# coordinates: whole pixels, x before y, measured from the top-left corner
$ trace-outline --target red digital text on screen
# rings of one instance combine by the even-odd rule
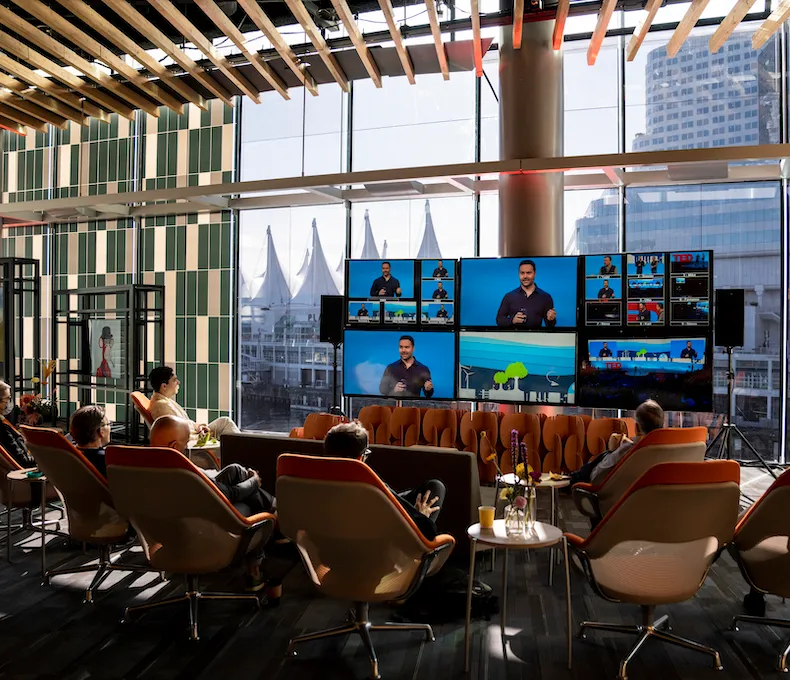
[[[693,255],[689,253],[678,253],[673,255],[674,261],[679,262],[692,262],[694,259]]]

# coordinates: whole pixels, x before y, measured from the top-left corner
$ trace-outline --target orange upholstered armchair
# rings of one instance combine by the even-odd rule
[[[497,453],[496,449],[498,438],[499,424],[497,413],[481,411],[463,413],[461,424],[461,439],[465,450],[477,454],[479,477],[481,482],[493,483],[496,479],[496,467],[494,463],[486,461],[491,455]]]
[[[499,427],[499,436],[504,452],[500,461],[500,466],[504,474],[513,472],[510,451],[511,433],[513,429],[518,431],[519,442],[525,442],[527,453],[527,462],[534,470],[541,471],[541,430],[539,417],[535,414],[519,413],[503,414]]]
[[[458,422],[456,412],[450,409],[428,409],[423,418],[423,433],[426,443],[430,446],[450,448],[455,448],[457,438]]]
[[[385,406],[365,406],[359,411],[358,419],[367,430],[370,444],[379,444],[390,445],[391,431],[392,408]]]
[[[134,408],[147,425],[149,429],[153,424],[153,418],[150,409],[150,399],[142,393],[138,391],[130,392],[130,399],[132,402]]]
[[[586,439],[590,460],[595,458],[607,450],[609,438],[613,433],[628,434],[628,429],[627,424],[623,420],[616,418],[602,418],[591,421],[587,429]]]
[[[584,422],[580,417],[563,415],[548,417],[543,426],[543,440],[547,453],[543,462],[543,472],[560,472],[564,464],[569,471],[577,470],[583,464],[582,453],[585,448],[585,437]]]
[[[628,603],[641,606],[643,623],[639,626],[584,621],[579,634],[584,637],[587,629],[636,634],[640,636],[627,656],[621,661],[618,678],[625,679],[628,664],[649,637],[711,655],[716,668],[721,669],[720,657],[716,650],[668,632],[666,614],[655,620],[655,607],[685,601],[694,596],[704,581],[712,563],[722,548],[732,540],[738,512],[740,469],[736,461],[711,461],[696,463],[664,463],[651,467],[635,482],[586,539],[566,533],[569,546],[579,555],[585,573],[596,593],[609,601]]]
[[[729,547],[750,587],[762,593],[774,594],[785,598],[790,597],[790,553],[787,548],[790,537],[790,526],[787,521],[790,514],[790,471],[785,471],[749,509],[740,520],[736,528],[733,542]],[[790,620],[767,617],[739,615],[732,620],[732,628],[737,631],[738,622],[752,623],[789,628]],[[787,658],[790,653],[790,642],[788,642],[779,656],[778,669],[783,672],[788,671]]]
[[[354,620],[341,627],[299,636],[292,639],[289,648],[292,653],[295,644],[317,639],[340,636],[355,632],[360,635],[370,657],[373,678],[380,678],[378,661],[370,636],[371,632],[407,630],[422,630],[430,641],[434,639],[431,627],[424,624],[390,623],[372,625],[368,619],[369,603],[406,599],[417,589],[424,578],[438,571],[452,552],[455,541],[450,535],[440,535],[430,541],[421,533],[398,501],[371,468],[357,460],[283,454],[278,458],[276,491],[280,529],[298,548],[307,572],[315,587],[327,597],[354,602]],[[321,498],[321,512],[316,512],[314,504],[305,502],[305,498]]]
[[[262,513],[249,517],[242,516],[211,481],[181,453],[170,448],[110,446],[105,450],[109,485],[118,510],[129,519],[137,532],[147,560],[155,570],[183,574],[187,585],[185,594],[164,600],[127,607],[124,616],[128,621],[134,614],[158,607],[183,602],[188,603],[191,640],[198,640],[198,601],[207,599],[244,600],[260,605],[256,595],[199,592],[198,575],[210,574],[241,562],[247,553],[257,550],[269,540],[275,523],[275,515]]]
[[[40,469],[55,488],[63,502],[68,519],[68,533],[73,540],[99,546],[99,563],[75,567],[64,567],[47,571],[45,577],[47,582],[54,576],[65,574],[95,572],[94,578],[85,592],[85,602],[93,603],[93,593],[113,570],[130,571],[153,571],[145,567],[117,564],[111,556],[112,545],[127,541],[128,522],[116,509],[106,480],[88,460],[62,435],[55,429],[22,426],[21,430]]]
[[[582,483],[574,485],[572,492],[575,504],[582,514],[595,518],[604,516],[625,493],[630,486],[650,468],[657,464],[667,462],[698,462],[703,460],[705,455],[707,432],[706,428],[664,428],[652,431],[640,439],[617,464],[609,472],[603,480],[596,484]]]
[[[396,407],[393,411],[390,426],[391,437],[394,445],[399,446],[411,446],[419,443],[421,428],[421,416],[420,409],[416,407]]]

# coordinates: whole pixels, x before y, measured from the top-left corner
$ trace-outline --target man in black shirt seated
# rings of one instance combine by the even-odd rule
[[[443,267],[443,264],[442,260],[437,260],[437,266],[433,272],[433,278],[441,278],[448,277],[447,269]]]
[[[23,468],[33,467],[35,463],[28,451],[24,438],[6,418],[13,411],[14,405],[11,399],[11,388],[7,383],[0,381],[0,446]],[[31,488],[37,488],[41,486],[36,484]]]
[[[445,485],[439,480],[431,479],[416,488],[399,492],[389,489],[426,539],[433,540],[437,534],[436,524],[446,493]],[[369,455],[367,430],[357,421],[337,425],[330,429],[324,440],[324,450],[327,455],[338,458],[358,459],[364,463]]]
[[[357,315],[358,318],[363,317],[367,317],[369,316],[369,312],[366,308],[364,303],[361,303],[360,309],[358,310]]]
[[[681,351],[680,356],[681,359],[686,359],[697,360],[698,355],[695,349],[693,349],[691,341],[687,341],[686,347]]]
[[[420,397],[422,391],[427,398],[433,397],[434,389],[429,368],[417,361],[414,357],[414,337],[405,334],[399,340],[399,347],[400,359],[387,366],[380,382],[380,393],[385,396],[393,396],[398,398],[409,397]]]
[[[531,260],[524,260],[520,262],[518,271],[520,282],[520,287],[504,295],[496,317],[496,324],[501,327],[508,327],[514,325],[530,329],[538,329],[544,323],[547,328],[553,328],[556,324],[556,313],[552,296],[548,293],[538,288],[534,281],[536,273],[535,263]]]
[[[442,318],[446,319],[450,317],[447,310],[445,309],[444,304],[441,304],[439,309],[436,314],[436,318]]]
[[[612,351],[608,347],[607,342],[604,342],[601,350],[599,351],[598,356],[600,358],[612,358]]]
[[[607,301],[615,296],[614,290],[609,287],[609,282],[606,278],[603,283],[603,287],[598,291],[598,297],[600,301]]]
[[[600,275],[608,275],[610,276],[617,275],[617,268],[614,264],[613,266],[611,257],[607,255],[608,256],[604,256],[604,265],[600,269]]]
[[[78,449],[97,470],[106,479],[105,447],[110,443],[111,434],[110,423],[106,417],[104,409],[97,405],[88,405],[77,409],[71,417],[70,426],[70,434]]]
[[[448,295],[447,291],[443,287],[442,281],[437,284],[437,289],[433,292],[432,297],[434,299],[447,299]]]
[[[382,276],[374,280],[370,292],[370,296],[385,297],[400,297],[402,292],[399,280],[391,276],[391,263],[385,260],[382,264]]]

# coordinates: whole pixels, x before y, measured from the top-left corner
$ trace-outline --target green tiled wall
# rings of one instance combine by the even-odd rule
[[[126,219],[57,224],[51,231],[55,256],[45,289],[84,288],[139,282],[166,285],[165,361],[175,366],[183,383],[180,400],[192,417],[204,423],[231,411],[232,385],[233,252],[231,215],[228,211],[209,214],[147,219],[142,222]],[[232,109],[215,100],[205,112],[189,104],[180,116],[163,107],[158,118],[141,112],[135,122],[113,115],[109,124],[92,120],[86,128],[72,123],[68,128],[43,135],[31,130],[26,139],[7,132],[2,132],[2,201],[39,200],[51,186],[55,197],[85,196],[148,189],[159,189],[233,181],[235,134]],[[48,242],[45,227],[5,230],[2,253],[37,257]],[[118,395],[114,416],[121,419],[128,400]],[[76,363],[76,357],[58,356],[62,368]],[[140,177],[135,177],[135,154],[140,150]],[[111,393],[96,392],[96,401],[112,400]],[[75,403],[76,390],[59,398]],[[45,310],[48,316],[51,297],[47,294]],[[54,168],[49,167],[54,144]],[[58,344],[65,349],[65,335]]]

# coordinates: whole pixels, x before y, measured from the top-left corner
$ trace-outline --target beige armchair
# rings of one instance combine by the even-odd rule
[[[616,505],[606,515],[587,539],[566,533],[569,546],[579,555],[585,573],[596,593],[606,600],[639,605],[642,611],[643,625],[633,626],[586,621],[581,624],[580,637],[584,638],[588,629],[637,634],[637,642],[620,664],[618,678],[626,680],[627,665],[650,637],[712,655],[716,669],[722,668],[719,653],[712,648],[667,632],[668,615],[654,619],[655,606],[679,603],[693,597],[704,581],[712,563],[724,546],[732,540],[738,513],[740,469],[736,461],[711,461],[698,463],[663,463],[652,467],[636,481]]]
[[[438,571],[448,558],[456,542],[450,535],[440,535],[431,541],[424,537],[396,499],[370,467],[357,460],[283,454],[278,458],[276,491],[280,530],[296,544],[314,586],[328,597],[355,602],[353,621],[346,625],[319,632],[301,635],[290,640],[289,652],[293,654],[296,643],[356,633],[360,635],[370,657],[373,678],[379,678],[378,660],[369,633],[378,631],[423,630],[429,640],[434,640],[430,625],[385,623],[374,626],[369,619],[369,603],[404,599],[416,590],[423,578]],[[316,512],[316,498],[320,498],[320,512]]]

